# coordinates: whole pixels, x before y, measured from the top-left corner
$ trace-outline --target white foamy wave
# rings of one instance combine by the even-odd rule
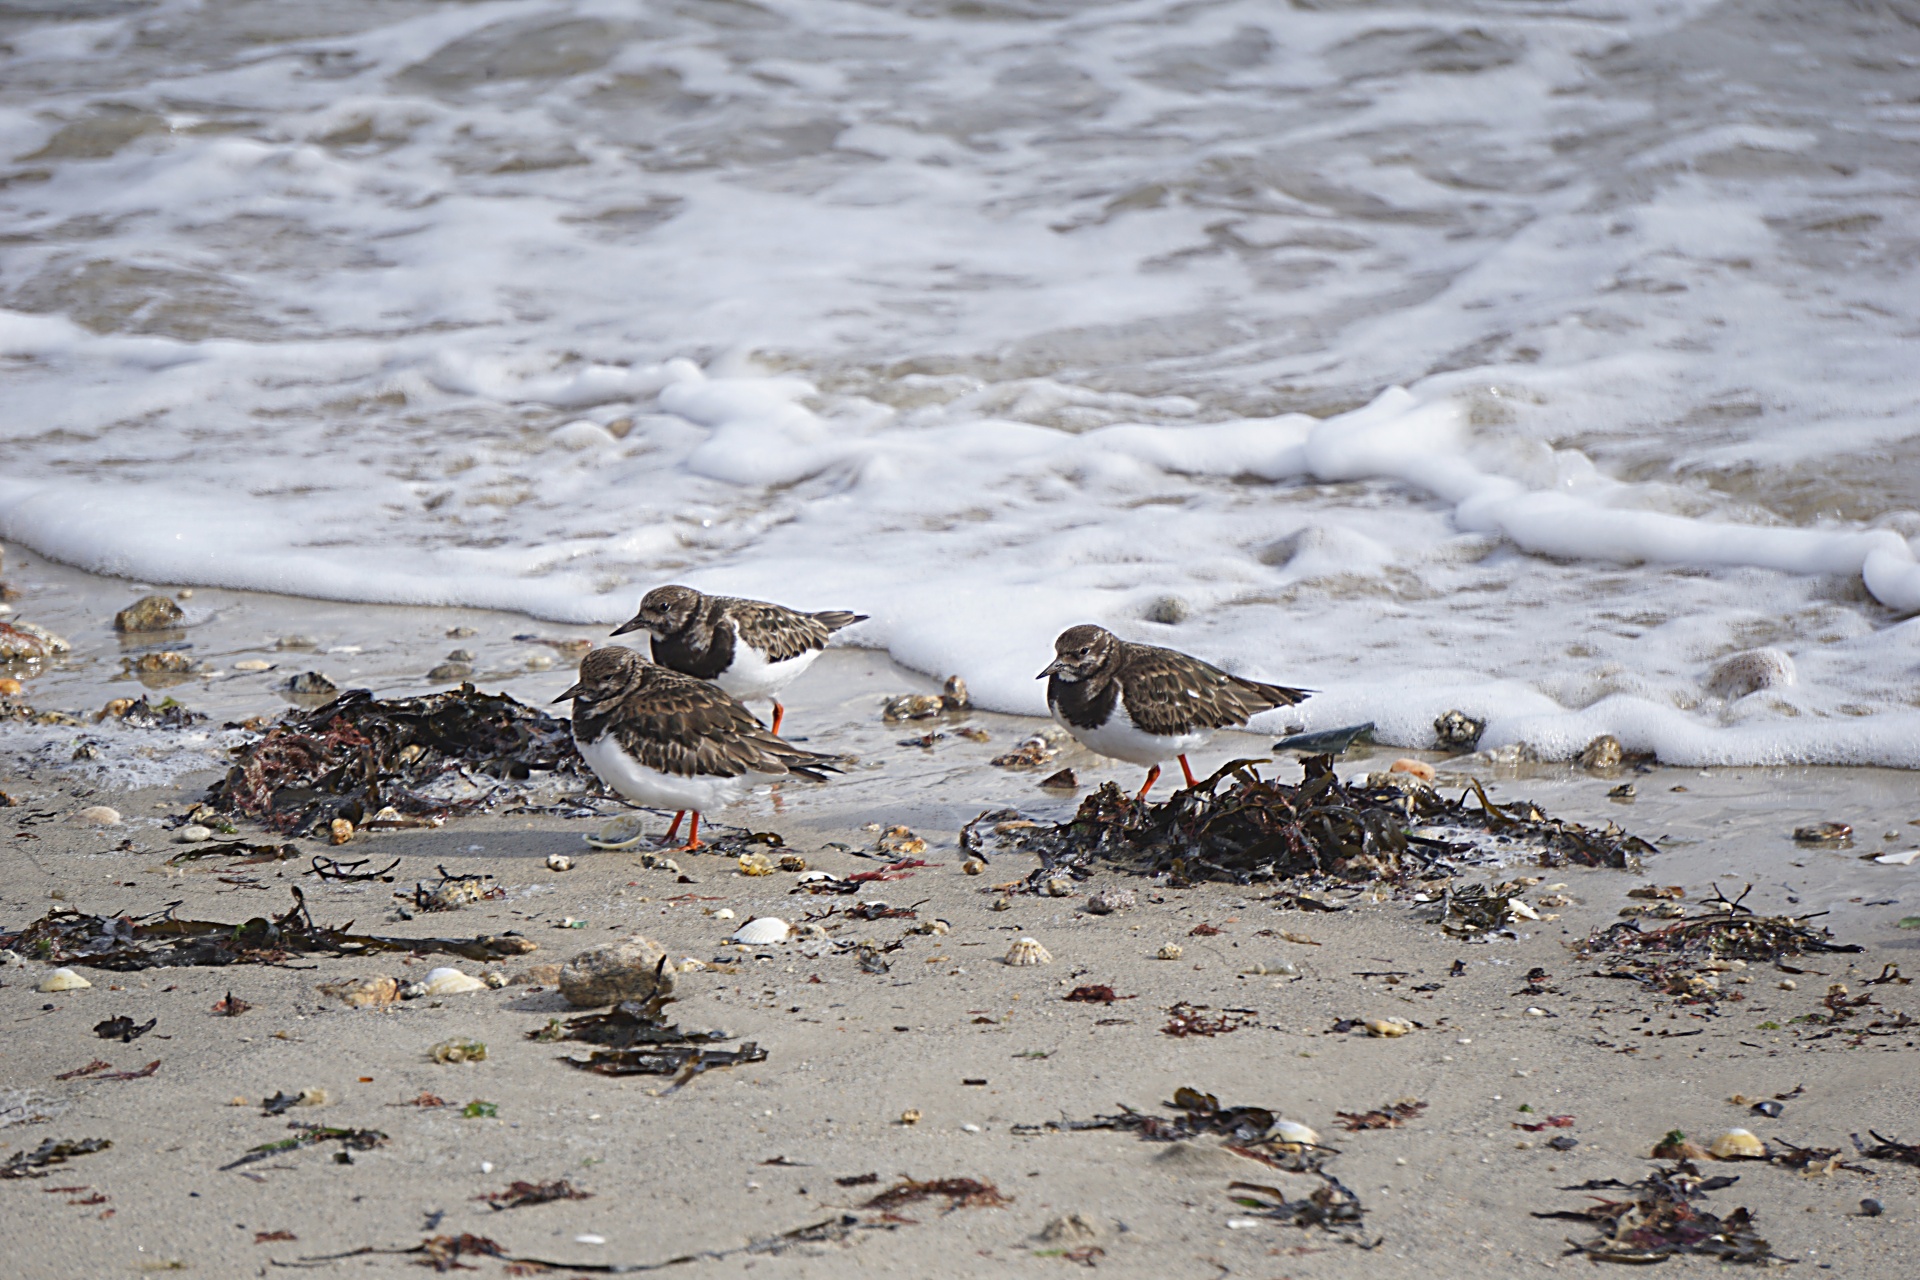
[[[0,269],[0,534],[81,566],[158,581],[252,587],[349,600],[487,606],[575,622],[623,620],[644,588],[667,579],[874,615],[849,637],[935,675],[962,672],[986,705],[1033,712],[1053,632],[1086,619],[1321,691],[1263,728],[1378,721],[1391,742],[1422,746],[1449,707],[1489,719],[1488,739],[1566,755],[1599,731],[1676,761],[1911,762],[1920,390],[1905,370],[1920,314],[1920,180],[1904,69],[1855,55],[1907,30],[1893,11],[1681,0],[1534,11],[1486,0],[1404,9],[1217,4],[873,6],[824,0],[640,8],[595,0],[230,13],[158,1],[10,11],[0,84],[0,200],[13,238]],[[1790,655],[1799,679],[1730,700],[1708,689],[1718,661],[1763,645]]]

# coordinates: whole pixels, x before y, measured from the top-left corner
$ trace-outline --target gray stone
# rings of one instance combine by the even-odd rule
[[[672,993],[675,976],[670,966],[664,965],[665,951],[650,939],[637,934],[624,939],[595,946],[572,957],[560,970],[559,983],[562,995],[573,1006],[582,1008],[603,1007],[627,1000],[644,1000],[656,994]]]

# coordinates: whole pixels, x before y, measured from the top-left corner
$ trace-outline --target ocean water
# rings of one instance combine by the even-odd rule
[[[340,600],[502,608],[569,623],[622,621],[645,589],[667,580],[874,615],[847,637],[931,674],[963,673],[984,706],[1036,713],[1052,634],[1084,619],[1319,693],[1260,722],[1271,731],[1377,720],[1387,741],[1420,747],[1449,707],[1487,719],[1486,739],[1564,758],[1602,731],[1674,763],[1920,763],[1920,33],[1916,0],[1482,0],[1478,3],[636,0],[0,0],[0,536],[76,566],[161,583],[247,587]],[[1711,678],[1728,656],[1764,647],[1792,681],[1746,693]]]

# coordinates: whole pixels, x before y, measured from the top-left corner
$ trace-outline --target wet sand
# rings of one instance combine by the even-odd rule
[[[769,913],[795,919],[851,900],[794,894],[795,875],[740,876],[731,857],[675,855],[690,881],[582,843],[599,819],[494,813],[427,829],[361,835],[341,850],[300,838],[302,852],[401,860],[393,884],[323,885],[296,863],[166,862],[181,849],[160,821],[189,809],[216,775],[211,758],[157,786],[113,787],[16,729],[2,729],[0,927],[17,928],[52,908],[232,920],[286,909],[297,883],[319,921],[417,937],[521,931],[539,952],[497,967],[517,975],[595,942],[641,931],[678,955],[738,966],[682,975],[674,1020],[761,1044],[766,1062],[704,1074],[664,1097],[662,1079],[595,1077],[556,1060],[574,1047],[526,1039],[566,1009],[555,992],[527,985],[352,1011],[314,989],[338,977],[486,966],[441,955],[87,974],[91,990],[41,995],[42,964],[0,968],[0,1086],[64,1111],[48,1121],[0,1126],[0,1159],[51,1138],[113,1141],[42,1178],[0,1181],[0,1226],[19,1277],[267,1274],[274,1264],[472,1231],[525,1258],[634,1268],[834,1220],[901,1176],[991,1181],[1011,1203],[943,1213],[937,1200],[845,1241],[680,1265],[676,1275],[1055,1275],[1079,1259],[1113,1274],[1164,1277],[1514,1275],[1588,1264],[1564,1253],[1589,1228],[1528,1215],[1589,1202],[1563,1185],[1646,1174],[1648,1149],[1672,1128],[1703,1138],[1739,1124],[1767,1139],[1845,1150],[1869,1129],[1920,1142],[1915,1037],[1854,1038],[1808,1022],[1832,981],[1875,996],[1881,1017],[1920,1012],[1913,986],[1861,986],[1889,963],[1920,970],[1920,935],[1894,923],[1920,911],[1920,867],[1874,866],[1862,854],[1913,846],[1920,806],[1910,775],[1878,770],[1659,770],[1602,777],[1546,765],[1484,774],[1496,799],[1531,798],[1558,818],[1619,823],[1661,847],[1643,875],[1575,868],[1544,873],[1572,901],[1511,939],[1469,945],[1442,934],[1431,906],[1385,901],[1330,915],[1281,908],[1264,888],[1126,881],[1141,905],[1104,918],[1082,912],[1085,898],[994,900],[1035,865],[1030,857],[998,857],[982,877],[962,873],[958,829],[989,808],[1062,818],[1079,798],[1035,785],[1063,765],[1088,784],[1135,774],[1071,748],[1039,771],[988,765],[1038,724],[988,713],[908,726],[880,721],[885,695],[937,686],[877,655],[836,650],[791,692],[789,731],[860,761],[828,786],[784,786],[716,817],[724,824],[778,832],[811,866],[840,874],[877,869],[869,824],[907,825],[929,842],[928,867],[864,893],[950,922],[946,936],[907,934],[905,919],[848,924],[835,936],[903,943],[886,974],[864,973],[850,953],[804,957],[793,944],[741,954],[723,943],[738,921]],[[478,684],[542,703],[567,683],[567,663],[528,671],[539,648],[510,637],[593,635],[475,611],[372,609],[201,589],[180,640],[218,671],[250,656],[282,663],[280,671],[175,684],[166,692],[222,720],[285,708],[270,686],[296,668],[401,695],[455,645],[475,650]],[[1568,949],[1648,882],[1684,885],[1690,901],[1750,883],[1758,911],[1824,912],[1837,940],[1867,949],[1727,975],[1742,996],[1712,1016],[1595,972]],[[1236,1179],[1307,1195],[1315,1184],[1203,1144],[1168,1146],[1109,1131],[1020,1136],[1013,1126],[1165,1105],[1182,1085],[1309,1124],[1338,1152],[1326,1165],[1366,1206],[1361,1249],[1326,1232],[1265,1222],[1227,1197]],[[1748,1206],[1777,1253],[1844,1276],[1900,1275],[1920,1238],[1920,1169],[1865,1161],[1820,1179],[1750,1164],[1707,1207]],[[15,556],[5,576],[30,590],[14,610],[73,639],[74,659],[26,682],[32,705],[82,713],[141,687],[122,679],[110,619],[137,591]],[[297,1120],[382,1130],[389,1140],[341,1165],[327,1145],[220,1171]],[[440,867],[494,876],[506,898],[399,920],[393,897]],[[1176,1002],[1244,1012],[1230,1034],[1175,1039],[1162,1031]],[[560,1177],[593,1198],[493,1211],[476,1196]],[[1410,1097],[1429,1105],[1403,1128],[1347,1134],[1333,1117]],[[320,1274],[414,1275],[417,1255],[368,1254],[319,1265]],[[1848,820],[1859,844],[1835,850],[1793,844],[1794,826]],[[1395,1016],[1422,1024],[1401,1039],[1330,1031],[1337,1020]],[[436,1065],[428,1048],[455,1035],[486,1042],[486,1062]],[[159,1025],[131,1045],[96,1038],[93,1024],[123,1014]],[[266,1117],[260,1099],[318,1086],[332,1103]],[[1218,741],[1195,768],[1267,752],[1268,738]],[[97,1059],[155,1073],[138,1079],[54,1078]],[[1051,950],[1050,965],[1010,968],[1000,958],[1024,934]],[[1102,982],[1131,998],[1107,1006],[1063,1002],[1071,987]],[[1772,1121],[1726,1100],[1792,1092]],[[1344,776],[1410,753],[1365,749],[1339,762]],[[1077,1213],[1093,1238],[1042,1239],[1047,1223]],[[103,803],[125,815],[108,829],[74,816]],[[210,1012],[229,991],[253,1007],[237,1019]],[[1511,1126],[1571,1114],[1573,1126],[1533,1134]],[[271,648],[296,632],[334,653]],[[934,727],[950,733],[928,749],[899,744]],[[460,1114],[475,1099],[495,1103],[494,1118]],[[1638,790],[1630,805],[1606,796],[1624,779]],[[555,851],[578,858],[565,874],[544,865]],[[950,734],[961,723],[987,730],[985,743]],[[428,1091],[451,1107],[401,1106]],[[1245,974],[1288,962],[1298,975]],[[100,730],[112,753],[139,749]]]

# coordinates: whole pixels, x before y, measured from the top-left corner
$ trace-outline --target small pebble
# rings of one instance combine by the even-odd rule
[[[1862,1216],[1871,1217],[1881,1216],[1884,1212],[1884,1205],[1877,1198],[1863,1198],[1860,1203],[1860,1212]]]
[[[271,670],[274,664],[262,659],[243,659],[233,663],[233,669],[237,671],[252,673]]]
[[[1783,979],[1777,984],[1779,989],[1787,991],[1797,990],[1797,985],[1792,979]]]
[[[194,824],[182,827],[176,834],[176,841],[182,843],[195,843],[207,841],[212,837],[213,833],[210,828],[203,825]]]

